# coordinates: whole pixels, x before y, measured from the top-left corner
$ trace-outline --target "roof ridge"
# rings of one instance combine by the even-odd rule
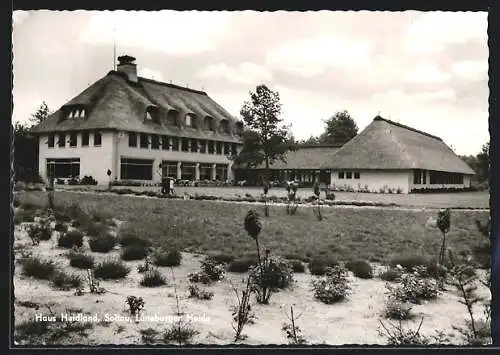
[[[423,131],[418,130],[414,128],[398,123],[382,117],[380,116],[376,116],[373,121],[383,121],[392,125],[423,135],[441,141],[443,140],[439,137],[433,135]]]

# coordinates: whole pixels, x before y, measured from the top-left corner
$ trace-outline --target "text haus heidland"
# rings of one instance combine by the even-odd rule
[[[243,166],[233,166],[230,156],[241,151],[244,124],[232,116],[204,92],[138,77],[135,58],[121,55],[116,71],[112,71],[64,105],[46,120],[31,130],[39,139],[39,173],[44,179],[51,175],[59,179],[80,178],[86,175],[91,176],[101,184],[107,184],[109,179],[150,183],[160,182],[161,175],[181,180],[200,181],[259,180],[264,166],[246,170]],[[300,146],[286,154],[286,162],[279,160],[270,165],[271,180],[285,181],[294,180],[306,183],[321,182],[337,190],[375,192],[394,192],[407,193],[419,189],[469,188],[474,171],[453,152],[440,138],[377,116],[363,131],[342,146]],[[112,177],[106,176],[109,168]]]
[[[51,175],[59,179],[74,177],[92,176],[100,184],[107,184],[109,179],[148,182],[157,182],[161,181],[160,163],[164,174],[174,179],[191,180],[214,180],[225,181],[231,178],[231,160],[227,157],[238,152],[244,124],[232,116],[204,92],[138,77],[135,58],[128,56],[120,56],[116,71],[112,71],[64,105],[46,120],[31,131],[39,137],[39,173],[44,179]],[[109,169],[112,177],[106,176]]]

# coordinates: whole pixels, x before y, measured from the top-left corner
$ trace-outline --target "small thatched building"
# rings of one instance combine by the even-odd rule
[[[476,173],[448,147],[440,138],[398,123],[377,116],[365,129],[347,143],[333,155],[319,165],[321,169],[329,169],[331,173],[331,186],[346,190],[378,192],[398,192],[407,193],[414,190],[429,189],[458,188],[457,189],[470,187],[471,177]]]

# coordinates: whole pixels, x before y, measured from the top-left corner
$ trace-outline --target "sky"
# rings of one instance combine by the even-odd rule
[[[237,117],[243,104],[257,85],[264,84],[280,93],[284,123],[291,124],[291,131],[297,140],[323,133],[324,121],[339,111],[347,110],[362,130],[378,115],[440,137],[460,155],[476,155],[489,139],[488,124],[488,57],[486,12],[390,12],[350,11],[268,12],[242,11],[233,12],[165,11],[14,11],[13,16],[13,121],[26,122],[43,101],[54,111],[114,68],[114,40],[116,44],[116,56],[127,54],[135,57],[139,75],[145,77],[205,91],[231,114]]]

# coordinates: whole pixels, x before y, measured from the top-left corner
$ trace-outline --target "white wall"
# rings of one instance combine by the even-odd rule
[[[142,159],[154,159],[153,168],[153,181],[159,182],[161,180],[161,176],[157,173],[159,165],[163,160],[198,163],[207,164],[205,163],[216,164],[228,164],[228,179],[232,179],[232,169],[231,171],[232,162],[225,155],[215,154],[187,152],[166,150],[158,149],[152,149],[150,144],[149,148],[139,148],[139,136],[138,139],[138,147],[129,147],[128,142],[128,133],[123,135],[118,135],[116,155],[117,168],[116,169],[117,174],[119,174],[120,166],[120,158],[122,157]],[[119,175],[117,178],[120,179]]]
[[[55,144],[53,148],[48,148],[48,134],[40,135],[39,144],[39,172],[42,178],[46,179],[46,158],[80,158],[80,178],[86,175],[90,175],[97,180],[99,184],[107,184],[109,179],[106,173],[109,168],[113,171],[112,157],[113,137],[113,132],[102,132],[102,142],[101,146],[95,147],[93,134],[91,131],[89,139],[89,147],[81,147],[81,132],[77,136],[77,147],[69,147],[68,141],[63,149],[57,146],[57,142],[58,136],[55,137]],[[66,133],[66,142],[70,138]]]
[[[386,171],[352,170],[352,179],[347,179],[345,178],[347,170],[344,170],[344,179],[339,179],[338,174],[339,170],[333,170],[331,174],[331,186],[334,187],[347,186],[352,188],[356,191],[363,189],[367,186],[370,192],[379,192],[380,189],[385,187],[393,189],[394,191],[400,188],[404,194],[409,192],[409,187],[410,171]],[[354,172],[356,171],[360,173],[360,179],[354,179]]]

